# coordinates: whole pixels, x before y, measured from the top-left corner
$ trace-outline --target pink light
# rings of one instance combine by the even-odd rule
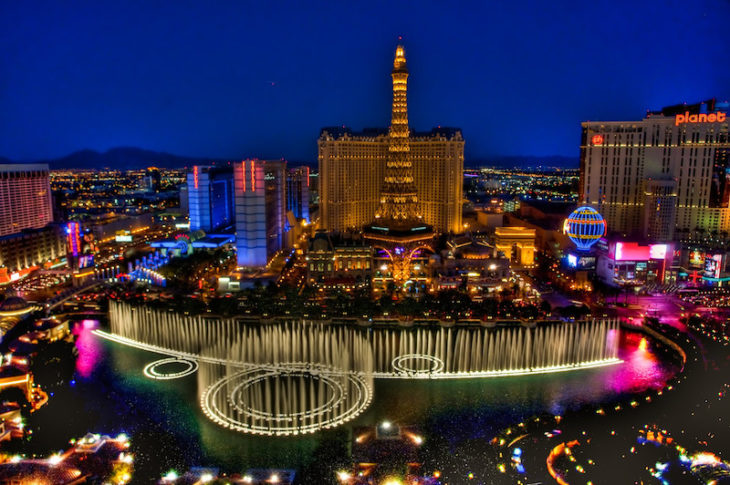
[[[667,244],[653,244],[649,246],[649,255],[651,259],[665,259],[667,252]]]
[[[647,261],[651,259],[650,254],[650,246],[641,246],[637,243],[616,242],[615,259],[617,261],[625,260],[630,261]],[[663,251],[666,253],[666,246]]]
[[[81,377],[86,378],[90,377],[97,365],[103,359],[103,349],[98,340],[91,331],[98,327],[98,321],[92,320],[84,320],[82,323],[74,328],[73,332],[77,337],[75,345],[78,351],[78,356],[76,362],[76,370]]]

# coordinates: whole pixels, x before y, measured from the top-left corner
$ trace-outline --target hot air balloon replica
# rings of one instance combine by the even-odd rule
[[[592,246],[602,237],[606,234],[607,228],[606,222],[600,214],[594,209],[588,206],[581,206],[571,213],[565,221],[563,226],[564,232],[575,243],[578,251],[589,251]]]

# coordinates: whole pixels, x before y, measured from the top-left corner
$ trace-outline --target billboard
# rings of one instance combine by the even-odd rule
[[[723,254],[715,254],[713,255],[707,254],[705,260],[704,273],[706,277],[715,278],[720,278],[722,266]]]
[[[688,266],[695,269],[704,268],[705,264],[705,255],[703,251],[697,250],[691,250],[689,254]]]
[[[631,242],[616,242],[614,256],[616,261],[635,261],[662,260],[666,259],[669,249],[668,244],[657,244],[641,245]]]
[[[592,255],[577,254],[573,253],[568,253],[565,261],[566,261],[568,267],[579,270],[588,270],[595,269],[596,265],[596,257]]]

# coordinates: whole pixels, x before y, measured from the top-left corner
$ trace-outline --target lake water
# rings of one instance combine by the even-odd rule
[[[197,378],[193,375],[176,380],[154,381],[141,374],[144,366],[162,356],[104,340],[91,333],[97,322],[85,321],[76,325],[78,356],[73,384],[55,390],[48,404],[28,420],[35,435],[28,448],[32,452],[43,454],[66,448],[70,439],[92,432],[111,434],[125,432],[131,437],[133,450],[136,454],[136,481],[142,484],[160,476],[169,469],[184,470],[191,466],[213,466],[229,472],[241,472],[248,468],[272,467],[297,468],[307,463],[318,446],[332,435],[332,431],[300,437],[267,437],[246,435],[221,428],[203,415],[198,403]],[[375,381],[373,402],[365,412],[342,428],[351,434],[352,428],[376,424],[386,419],[397,423],[420,426],[426,439],[438,435],[452,442],[477,438],[489,439],[496,429],[541,412],[560,414],[567,409],[576,409],[585,404],[612,401],[622,394],[660,387],[677,369],[659,360],[651,345],[640,334],[622,331],[619,354],[624,363],[606,367],[551,374],[475,379],[433,380],[384,379]]]

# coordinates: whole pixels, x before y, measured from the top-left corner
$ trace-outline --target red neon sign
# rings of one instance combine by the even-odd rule
[[[199,185],[198,166],[194,166],[193,168],[194,188],[197,189]]]
[[[594,145],[602,145],[604,141],[604,137],[602,135],[598,134],[594,135],[593,135],[591,139],[591,143]]]
[[[243,161],[242,162],[242,167],[241,172],[243,184],[243,191],[245,194],[246,190],[246,164],[245,160]]]
[[[687,123],[720,122],[726,122],[726,113],[722,112],[713,113],[709,114],[690,114],[688,110],[683,114],[677,114],[675,117],[675,126],[680,126],[678,125]]]

